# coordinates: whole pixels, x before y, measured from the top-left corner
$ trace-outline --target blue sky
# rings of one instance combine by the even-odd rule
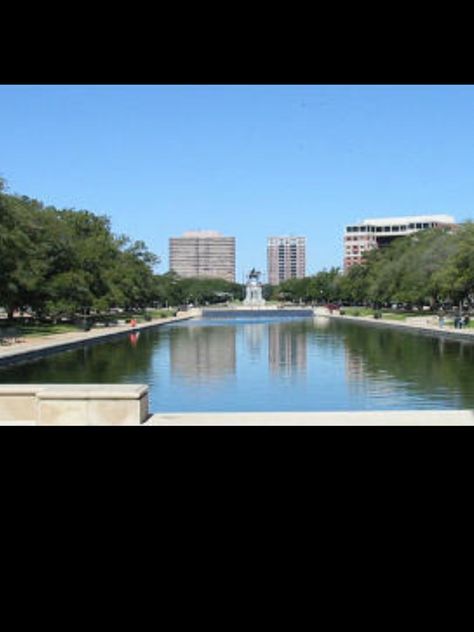
[[[59,207],[86,209],[111,217],[113,230],[144,241],[163,261],[157,272],[168,271],[168,238],[195,229],[217,230],[237,239],[237,281],[253,266],[266,272],[266,237],[276,235],[305,235],[307,239],[307,274],[342,263],[342,235],[344,226],[365,218],[407,214],[448,213],[460,221],[474,218],[474,86],[268,86],[262,85],[126,86],[14,86],[0,85],[0,174],[7,180],[10,191],[27,195]]]

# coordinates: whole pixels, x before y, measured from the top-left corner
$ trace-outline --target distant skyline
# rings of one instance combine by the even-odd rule
[[[474,86],[269,85],[57,86],[1,85],[0,90],[0,176],[6,179],[10,192],[26,195],[61,208],[85,209],[110,216],[114,233],[127,233],[132,239],[142,239],[163,260],[156,272],[163,273],[169,269],[168,240],[191,230],[215,230],[236,240],[236,281],[253,267],[266,273],[267,238],[271,236],[306,236],[306,272],[311,275],[325,267],[342,266],[344,226],[369,218],[447,213],[459,221],[474,218]]]

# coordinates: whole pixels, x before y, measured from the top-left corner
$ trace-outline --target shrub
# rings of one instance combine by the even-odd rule
[[[380,310],[376,310],[373,315],[374,319],[381,319],[382,317],[382,312]]]

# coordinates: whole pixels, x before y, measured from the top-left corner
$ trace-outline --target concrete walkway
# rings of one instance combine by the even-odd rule
[[[457,329],[439,326],[437,317],[431,316],[410,317],[404,321],[392,320],[387,318],[375,319],[371,316],[358,316],[340,315],[336,313],[330,314],[323,314],[319,311],[315,316],[323,316],[332,319],[350,322],[354,322],[381,327],[388,327],[414,333],[419,333],[463,342],[474,343],[474,329],[470,328],[464,329]]]
[[[76,346],[84,345],[90,342],[104,340],[147,329],[192,318],[196,315],[192,312],[183,312],[175,317],[156,319],[137,325],[133,330],[129,324],[97,328],[82,332],[73,332],[26,338],[21,341],[6,345],[0,345],[0,364],[4,364],[17,359],[25,359],[60,351]]]
[[[223,412],[199,413],[167,413],[155,414],[142,425],[147,426],[474,426],[474,412],[470,410],[432,410],[398,411],[390,410],[386,411],[289,412],[243,412],[227,413]]]

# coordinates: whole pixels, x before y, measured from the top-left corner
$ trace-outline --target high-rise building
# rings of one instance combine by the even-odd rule
[[[277,285],[285,280],[293,278],[303,278],[305,275],[306,241],[306,237],[269,237],[267,243],[267,259],[268,281],[271,285]]]
[[[431,228],[449,228],[455,225],[454,217],[446,215],[421,215],[417,216],[394,217],[379,219],[367,219],[356,225],[346,226],[344,234],[344,270],[348,270],[352,266],[361,263],[365,253],[375,248],[382,248],[390,243],[395,238]]]
[[[207,277],[221,278],[235,283],[235,237],[225,237],[215,231],[192,231],[184,233],[182,237],[169,239],[170,270],[175,272],[182,277],[196,277],[200,278]]]

